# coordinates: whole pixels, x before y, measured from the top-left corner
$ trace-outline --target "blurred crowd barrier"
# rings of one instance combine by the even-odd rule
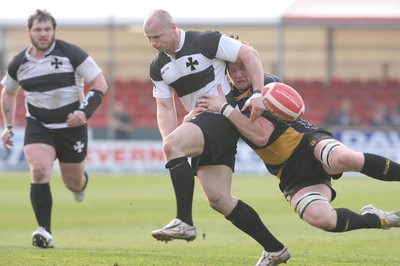
[[[166,173],[161,140],[134,140],[130,141],[122,140],[97,140],[92,138],[89,141],[89,146],[86,169],[91,172],[103,172],[118,173],[122,172],[139,173]],[[348,146],[355,150],[372,153],[381,154],[395,161],[400,162],[400,132],[396,130],[369,130],[353,129],[351,130],[338,130],[334,132],[336,138]],[[23,154],[23,128],[16,128],[14,138],[15,146],[9,150],[5,150],[3,146],[0,149],[0,167],[1,171],[29,170]],[[240,140],[237,152],[235,173],[265,175],[265,167],[256,154],[244,143]],[[57,164],[55,164],[55,170],[57,170]]]

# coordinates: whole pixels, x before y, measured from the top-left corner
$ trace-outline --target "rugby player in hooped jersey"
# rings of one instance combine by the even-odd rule
[[[54,160],[58,159],[62,179],[67,189],[73,192],[76,201],[81,202],[85,197],[88,180],[88,176],[84,169],[88,143],[87,128],[87,121],[100,105],[108,87],[101,70],[92,58],[83,50],[77,46],[55,38],[56,21],[52,15],[45,10],[36,10],[28,19],[27,27],[31,42],[31,46],[16,55],[9,64],[6,74],[2,80],[1,105],[5,129],[2,138],[4,148],[9,149],[13,144],[13,126],[15,117],[17,93],[21,87],[24,91],[27,110],[24,144],[24,155],[29,165],[31,177],[30,199],[39,227],[32,233],[32,245],[43,248],[54,248],[54,243],[51,227],[52,196],[49,183],[51,179]],[[84,96],[84,80],[90,87],[89,92]]]
[[[360,214],[346,208],[335,208],[330,204],[336,198],[336,193],[331,184],[331,179],[339,179],[343,172],[359,172],[370,177],[384,181],[400,181],[400,165],[392,160],[376,154],[354,151],[334,138],[332,134],[302,119],[294,121],[287,121],[279,120],[266,110],[254,123],[250,122],[248,112],[240,112],[227,104],[227,100],[218,84],[220,93],[216,96],[206,95],[198,101],[198,105],[192,115],[205,111],[218,112],[225,109],[223,113],[238,129],[242,137],[263,161],[268,171],[279,179],[279,186],[286,199],[296,212],[300,218],[315,227],[326,231],[339,233],[362,229],[389,229],[393,227],[400,227],[400,211],[383,211],[371,205],[367,205],[361,208]],[[227,68],[236,102],[240,108],[252,94],[251,80],[246,69],[242,64],[227,62]],[[276,76],[272,79],[266,80],[265,84],[276,81]],[[262,265],[262,258],[269,255],[264,253],[258,265]]]
[[[145,19],[143,24],[145,36],[152,47],[160,51],[150,65],[150,75],[154,84],[153,95],[156,99],[157,107],[157,122],[163,141],[163,148],[175,193],[177,209],[177,217],[163,228],[153,231],[152,236],[159,240],[166,241],[177,239],[190,241],[196,238],[196,229],[192,219],[192,206],[195,172],[211,207],[220,213],[235,226],[255,239],[266,250],[273,252],[285,252],[285,261],[290,257],[286,247],[269,232],[254,209],[242,201],[232,196],[231,186],[238,136],[238,131],[222,114],[205,112],[194,117],[187,122],[178,125],[174,99],[175,92],[188,113],[194,109],[198,100],[206,93],[217,95],[217,84],[222,84],[223,91],[228,98],[232,97],[229,81],[226,75],[226,61],[241,62],[251,70],[253,88],[263,88],[263,70],[258,53],[253,48],[243,45],[238,41],[217,32],[184,31],[176,26],[170,14],[163,10],[153,10]],[[255,95],[250,102],[253,120],[265,110],[259,94]],[[192,166],[188,161],[188,157],[192,157]]]

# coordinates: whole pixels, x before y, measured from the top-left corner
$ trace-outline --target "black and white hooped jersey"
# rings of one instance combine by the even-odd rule
[[[8,66],[7,73],[1,83],[8,92],[15,93],[20,86],[24,91],[27,111],[27,116],[35,119],[39,121],[45,126],[49,128],[62,128],[67,127],[66,122],[68,114],[80,108],[84,100],[84,81],[90,82],[101,73],[101,70],[91,57],[82,49],[75,45],[60,40],[56,40],[43,58],[38,59],[30,55],[29,52],[32,46],[26,49],[14,57]]]
[[[229,93],[231,89],[226,72],[226,61],[235,62],[237,58],[241,45],[239,41],[216,32],[208,31],[204,32],[180,30],[180,42],[179,47],[176,52],[175,58],[164,52],[160,52],[152,62],[150,66],[150,76],[154,84],[153,92],[153,96],[157,98],[169,98],[174,96],[173,90],[175,90],[187,112],[194,108],[198,99],[202,97],[205,93],[212,95],[218,95],[217,86],[220,83],[225,94]]]

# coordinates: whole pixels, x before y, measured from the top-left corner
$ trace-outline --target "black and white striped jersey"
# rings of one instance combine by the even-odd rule
[[[84,81],[90,82],[101,73],[101,70],[91,57],[82,49],[75,45],[60,40],[56,40],[44,57],[39,59],[28,54],[32,46],[26,49],[14,57],[8,67],[7,72],[1,83],[9,93],[16,92],[20,86],[24,90],[27,113],[27,117],[31,117],[39,121],[45,126],[49,128],[62,128],[66,127],[66,121],[68,114],[80,108],[84,100]]]
[[[217,85],[221,84],[225,94],[229,93],[231,89],[226,72],[226,61],[236,61],[241,45],[239,41],[216,32],[207,31],[203,32],[195,31],[186,31],[180,30],[181,36],[179,47],[176,52],[175,58],[163,52],[158,53],[156,57],[152,62],[150,66],[150,76],[154,84],[153,92],[153,96],[157,98],[169,98],[173,96],[173,90],[175,90],[185,108],[188,112],[194,108],[198,99],[206,92],[211,95],[218,95]]]

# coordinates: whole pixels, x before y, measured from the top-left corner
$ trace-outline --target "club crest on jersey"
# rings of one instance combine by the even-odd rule
[[[196,70],[195,65],[199,65],[199,62],[196,60],[193,61],[193,57],[188,57],[188,62],[186,62],[186,67],[190,67],[191,72],[192,71]]]
[[[58,61],[60,60],[56,57],[55,56],[54,61],[51,62],[52,67],[54,65],[55,65],[55,69],[59,69],[59,64],[60,66],[64,64],[63,63],[62,61]]]
[[[82,141],[77,141],[75,145],[74,146],[74,150],[75,150],[79,153],[81,153],[82,152],[84,147],[85,147],[84,143],[80,142]]]

